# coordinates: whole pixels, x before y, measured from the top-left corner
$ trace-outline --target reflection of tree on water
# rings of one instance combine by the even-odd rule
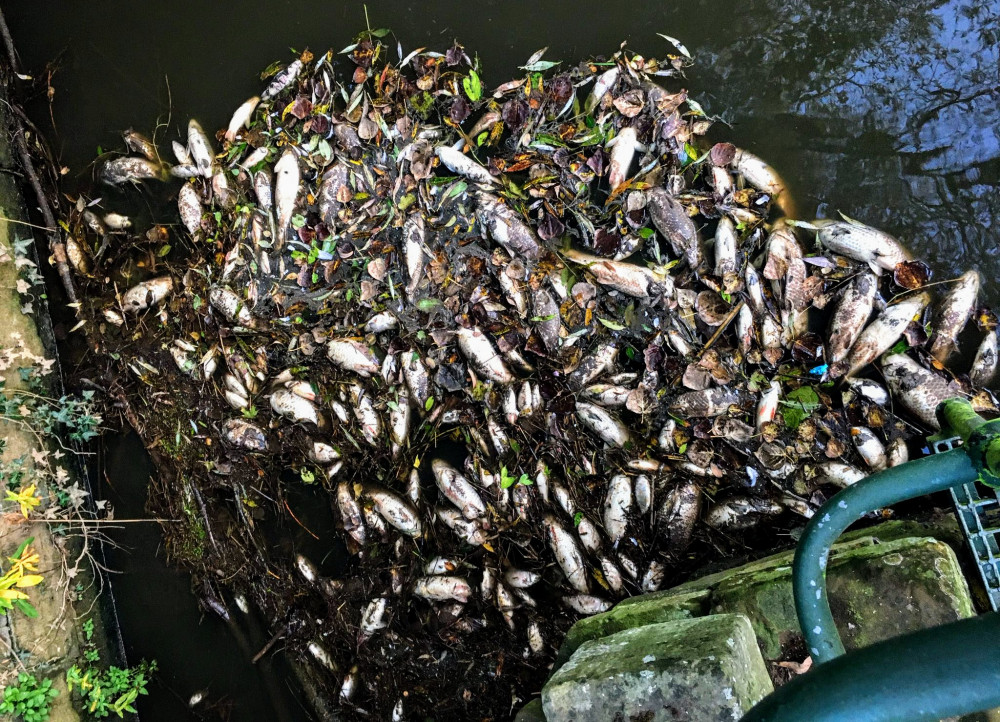
[[[840,210],[899,234],[917,253],[933,261],[942,279],[978,263],[988,277],[1000,278],[1000,110],[1000,1],[951,0],[905,3],[776,1],[769,10],[740,18],[740,37],[720,48],[723,36],[705,38],[714,54],[699,53],[699,82],[717,86],[718,104],[737,125],[736,134],[786,171],[804,209],[816,206],[828,214]],[[991,303],[1000,300],[1000,288],[990,285],[985,290]]]

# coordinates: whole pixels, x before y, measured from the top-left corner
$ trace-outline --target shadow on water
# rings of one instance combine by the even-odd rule
[[[622,40],[650,56],[673,51],[656,33],[665,32],[682,40],[697,58],[688,85],[708,112],[723,116],[734,140],[768,159],[787,177],[803,215],[843,213],[894,232],[931,263],[940,281],[976,265],[985,275],[984,300],[995,306],[1000,299],[1000,108],[1000,3],[996,0],[919,0],[903,3],[872,0],[694,0],[682,3],[634,0],[626,5],[580,0],[539,3],[387,0],[369,5],[371,26],[391,26],[406,53],[419,46],[445,47],[457,38],[480,55],[488,87],[508,78],[534,50],[549,45],[548,58],[575,61],[594,53],[611,54]],[[256,74],[274,60],[290,58],[289,48],[342,48],[366,21],[362,3],[249,0],[239,4],[194,2],[132,3],[121,0],[92,0],[86,3],[19,3],[6,13],[25,65],[39,72],[62,52],[54,81],[53,130],[44,96],[29,108],[73,177],[86,179],[97,147],[120,148],[119,130],[131,126],[157,134],[162,141],[177,138],[190,116],[198,117],[206,128],[223,128],[234,108],[261,89]],[[259,629],[241,621],[237,636],[216,615],[203,616],[196,607],[187,576],[167,568],[159,556],[160,529],[153,525],[131,525],[115,537],[131,553],[114,552],[111,563],[126,573],[114,579],[130,658],[155,657],[161,661],[163,687],[155,690],[144,720],[182,720],[187,696],[207,685],[213,698],[233,701],[233,720],[295,719],[299,709],[285,689],[287,674],[276,659],[251,666],[246,658],[265,642]],[[276,554],[303,553],[328,572],[344,563],[344,549],[334,545],[327,505],[309,504],[309,489],[294,492],[289,501],[301,524],[273,531],[268,538]],[[112,498],[120,517],[141,515],[150,467],[134,435],[108,442],[108,475],[114,487],[97,491]]]
[[[298,722],[310,719],[297,700],[298,691],[291,687],[292,675],[280,652],[265,655],[254,665],[250,660],[270,639],[263,620],[240,612],[235,604],[229,603],[230,621],[225,623],[216,613],[202,611],[191,591],[191,579],[187,574],[168,567],[164,560],[161,530],[157,523],[124,525],[126,530],[108,532],[118,547],[109,547],[106,559],[111,569],[121,573],[112,578],[128,661],[156,658],[161,668],[141,709],[143,722],[174,722],[180,720],[208,720]],[[95,487],[96,497],[108,499],[120,519],[144,518],[148,480],[156,471],[136,434],[108,436],[104,448],[104,468]],[[205,692],[205,700],[192,710],[187,703],[196,692]]]

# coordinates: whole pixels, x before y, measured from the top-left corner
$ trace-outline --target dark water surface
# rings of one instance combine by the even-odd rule
[[[368,12],[372,27],[392,27],[405,53],[423,45],[443,50],[456,38],[481,57],[487,87],[509,79],[533,51],[549,45],[548,58],[575,62],[589,55],[614,53],[621,41],[651,57],[674,51],[656,32],[682,39],[698,61],[688,78],[692,96],[731,125],[730,138],[771,161],[786,177],[803,215],[843,213],[896,234],[934,267],[938,281],[978,266],[986,281],[983,294],[992,306],[1000,300],[1000,36],[1000,0],[921,0],[914,2],[769,0],[605,3],[589,2],[392,2],[371,2]],[[6,14],[25,66],[38,73],[58,55],[52,127],[44,98],[30,108],[72,175],[86,177],[97,148],[121,148],[119,130],[132,126],[149,134],[161,122],[160,140],[180,138],[190,116],[212,129],[225,126],[234,108],[263,87],[256,74],[274,60],[290,60],[289,48],[341,49],[366,22],[361,3],[274,1],[137,3],[115,0],[85,2],[7,2]],[[157,558],[155,535],[133,540],[133,557],[118,556],[126,572],[118,594],[130,656],[159,657],[170,693],[160,689],[144,708],[146,721],[185,719],[177,700],[210,683],[212,695],[233,700],[232,720],[281,719],[272,704],[274,696],[217,617],[200,622],[184,576],[168,571]],[[110,452],[139,465],[142,450],[121,440]],[[120,471],[122,483],[144,484],[150,469]],[[298,714],[293,692],[277,705],[290,715]]]

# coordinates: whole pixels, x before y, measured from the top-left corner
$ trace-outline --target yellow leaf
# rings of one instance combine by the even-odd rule
[[[25,575],[17,579],[16,586],[20,588],[35,586],[39,584],[43,581],[43,577],[40,575]]]
[[[23,593],[13,589],[8,589],[6,590],[0,590],[0,599],[14,600],[23,599],[28,599],[27,595]]]

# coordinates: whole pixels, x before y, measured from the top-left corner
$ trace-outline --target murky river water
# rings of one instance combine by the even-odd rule
[[[446,47],[456,38],[481,56],[487,86],[514,76],[516,66],[535,50],[549,45],[548,58],[576,61],[590,54],[613,52],[621,41],[651,57],[672,51],[657,31],[682,39],[698,62],[689,76],[692,96],[731,125],[731,139],[768,159],[786,176],[803,215],[844,213],[897,234],[934,267],[938,281],[977,266],[985,277],[984,297],[996,307],[1000,297],[1000,1],[922,0],[911,2],[781,0],[601,3],[597,2],[405,2],[394,0],[369,5],[370,25],[393,27],[405,53],[419,46]],[[7,18],[26,67],[41,73],[47,61],[54,61],[52,123],[44,99],[31,108],[37,125],[47,131],[69,173],[86,175],[98,147],[120,147],[119,130],[131,126],[148,133],[161,122],[160,138],[177,138],[191,115],[209,129],[224,126],[235,106],[261,89],[256,74],[275,59],[289,59],[288,49],[343,47],[366,20],[361,3],[246,0],[241,3],[170,2],[157,4],[92,0],[86,3],[8,3]],[[121,565],[150,574],[118,593],[130,655],[160,658],[165,684],[146,705],[146,720],[183,719],[179,699],[208,684],[214,695],[233,700],[232,720],[270,719],[275,690],[246,681],[251,670],[238,646],[220,643],[221,622],[211,619],[199,626],[184,580],[140,557]],[[123,466],[121,483],[143,484],[149,472]],[[153,544],[133,540],[137,554],[155,554]],[[295,717],[293,694],[277,705]],[[142,608],[142,596],[156,593],[160,603]]]

